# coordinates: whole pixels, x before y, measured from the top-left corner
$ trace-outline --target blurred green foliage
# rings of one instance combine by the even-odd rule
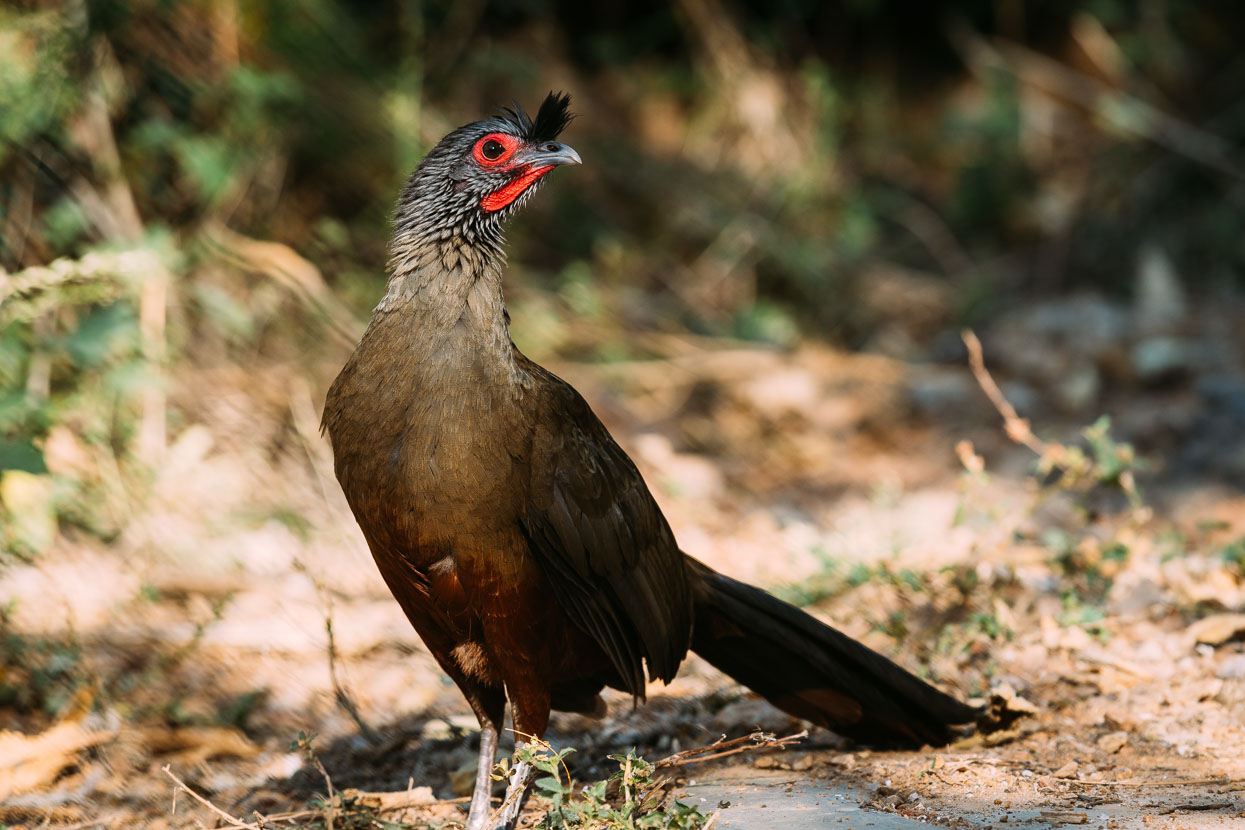
[[[861,2],[640,2],[341,0],[23,0],[0,7],[0,266],[18,283],[28,268],[96,252],[156,251],[168,282],[166,299],[151,298],[151,273],[94,272],[17,289],[0,282],[0,468],[54,478],[55,486],[8,485],[91,533],[112,533],[144,476],[135,451],[145,392],[187,365],[284,361],[307,367],[339,360],[343,343],[325,335],[324,319],[363,318],[382,288],[390,206],[405,175],[440,135],[515,98],[532,107],[549,87],[570,90],[582,115],[566,134],[588,163],[559,176],[516,222],[512,245],[515,338],[537,358],[560,354],[606,360],[645,355],[635,332],[685,332],[787,345],[806,335],[859,347],[905,309],[872,300],[869,287],[897,268],[952,298],[941,323],[958,324],[1025,297],[1085,286],[1127,291],[1139,238],[1159,243],[1194,285],[1240,285],[1245,259],[1240,143],[1245,136],[1245,59],[1239,50],[1245,6],[1160,0]],[[221,248],[223,227],[247,239],[280,242],[312,264],[329,286],[286,280]],[[90,463],[50,469],[45,456],[59,426],[69,431]],[[17,539],[10,520],[0,544],[30,554],[42,536]],[[168,319],[143,335],[144,302],[165,308]],[[342,302],[345,312],[325,314],[325,297]],[[934,333],[916,332],[916,357]]]

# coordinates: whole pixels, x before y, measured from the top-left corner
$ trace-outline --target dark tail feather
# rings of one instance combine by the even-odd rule
[[[803,612],[761,590],[721,575],[692,559],[692,571],[698,575],[692,649],[711,664],[791,714],[872,746],[905,747],[946,744],[958,735],[951,727],[976,721],[979,711],[941,692],[879,654]]]

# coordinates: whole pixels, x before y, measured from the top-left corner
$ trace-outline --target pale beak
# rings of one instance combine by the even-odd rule
[[[521,164],[530,165],[536,168],[582,163],[580,156],[573,148],[559,142],[551,141],[521,150],[514,161]]]

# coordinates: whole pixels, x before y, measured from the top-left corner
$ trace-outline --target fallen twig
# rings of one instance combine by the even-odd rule
[[[735,739],[726,740],[724,736],[712,744],[679,752],[658,761],[654,764],[655,768],[661,768],[685,765],[761,749],[784,749],[808,736],[807,729],[789,736],[778,738],[771,734],[758,731]]]
[[[329,798],[328,803],[323,812],[327,830],[335,830],[335,813],[339,799],[336,794],[329,774],[308,740],[308,755],[325,781]]]
[[[347,801],[356,802],[377,814],[396,812],[401,810],[471,802],[471,796],[448,799],[408,800],[396,797],[407,795],[408,791],[396,792],[377,792],[348,789],[341,792],[338,797],[338,806],[342,807]],[[323,815],[323,810],[318,808],[268,814],[261,819],[266,823],[285,822]]]
[[[1169,807],[1160,813],[1166,815],[1181,811],[1206,811],[1233,808],[1234,804],[1230,802],[1215,802],[1211,803],[1187,804],[1174,805]]]
[[[170,766],[166,764],[162,767],[162,771],[174,782],[177,788],[174,792],[174,810],[176,803],[176,794],[177,790],[183,791],[224,820],[232,827],[250,830],[264,830],[259,825],[241,821],[218,807],[184,783],[181,779],[172,772]]]
[[[1229,779],[1219,778],[1196,779],[1181,781],[1152,782],[1148,781],[1094,781],[1066,780],[1068,784],[1084,786],[1112,786],[1135,787],[1173,787],[1219,785],[1225,785],[1235,783]]]

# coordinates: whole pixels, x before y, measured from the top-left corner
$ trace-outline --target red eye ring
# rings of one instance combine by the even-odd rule
[[[519,139],[502,133],[492,133],[478,140],[473,148],[472,155],[476,162],[487,167],[494,167],[502,165],[509,161],[521,143]]]

